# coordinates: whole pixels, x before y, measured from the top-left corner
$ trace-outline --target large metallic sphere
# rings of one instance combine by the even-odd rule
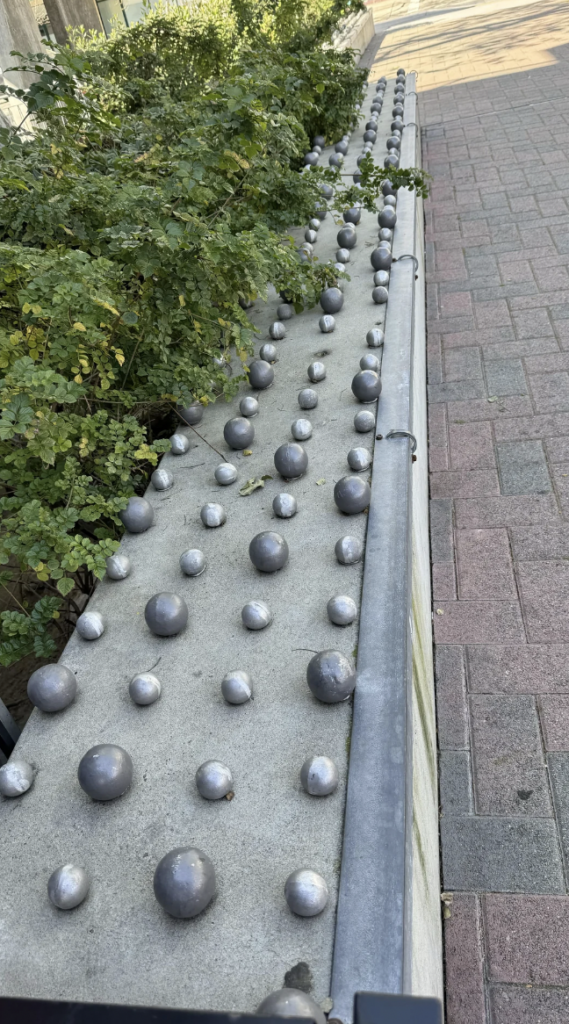
[[[371,490],[369,484],[358,476],[347,476],[342,478],[335,484],[334,491],[334,499],[339,510],[348,515],[357,514],[361,512],[368,507],[371,499]]]
[[[270,363],[274,362],[277,358],[277,350],[276,346],[271,343],[266,343],[261,346],[259,353],[260,360]]]
[[[382,210],[378,216],[378,220],[380,227],[393,230],[397,221],[397,214],[392,208],[387,207]]]
[[[209,528],[216,528],[225,524],[227,517],[223,506],[218,503],[211,502],[204,505],[200,511],[200,517],[203,525]]]
[[[358,167],[360,167],[367,155],[367,154],[368,153],[364,152],[358,156],[356,162]]]
[[[298,441],[306,441],[312,436],[313,428],[311,422],[307,419],[303,418],[299,418],[292,423],[291,428],[291,433],[294,439]]]
[[[376,130],[367,130],[363,136],[364,141],[367,142],[375,143],[377,136]]]
[[[204,409],[203,405],[198,402],[184,408],[178,408],[178,411],[183,420],[190,426],[194,426],[200,423],[203,417]]]
[[[303,475],[306,471],[308,464],[308,456],[300,444],[288,442],[280,446],[275,453],[274,458],[274,463],[276,468],[280,475],[287,479],[294,479]]]
[[[293,305],[289,303],[283,303],[277,307],[277,317],[279,322],[291,319],[294,315],[295,311]],[[314,231],[314,224],[320,225],[320,221],[314,217],[310,222],[310,223]]]
[[[160,491],[166,490],[172,487],[174,482],[173,474],[167,469],[160,467],[153,472],[151,476],[151,482],[155,490]]]
[[[372,291],[372,298],[375,304],[383,304],[387,303],[389,297],[389,293],[387,288],[382,286],[376,286]]]
[[[216,892],[216,879],[214,867],[209,857],[199,849],[190,847],[180,847],[171,851],[162,858],[155,871],[153,883],[155,897],[166,912],[175,918],[184,919],[196,917],[208,906]]]
[[[319,154],[314,151],[305,154],[304,161],[304,165],[309,166],[317,166],[319,158]]]
[[[378,122],[377,117],[372,117],[366,124],[366,130],[377,131],[377,126]]]
[[[381,383],[381,379],[375,371],[369,370],[361,370],[353,377],[351,388],[354,395],[361,403],[370,403],[376,401],[380,396],[382,387]]]
[[[241,614],[243,625],[250,630],[261,630],[270,624],[273,616],[265,602],[258,600],[251,600],[243,606]]]
[[[354,622],[357,616],[357,605],[350,596],[339,595],[330,599],[327,604],[327,611],[328,617],[332,623],[341,626],[347,626]]]
[[[229,768],[219,761],[213,760],[209,760],[204,763],[198,768],[195,778],[197,788],[199,793],[204,799],[213,800],[219,800],[231,793],[233,788],[233,781],[232,774]]]
[[[369,348],[381,348],[384,344],[384,331],[376,327],[369,330],[366,335],[366,341]]]
[[[348,149],[348,145],[347,141],[342,140],[336,143],[334,148],[336,153],[339,153],[343,155],[347,153]]]
[[[374,413],[368,410],[361,410],[354,416],[354,426],[356,431],[360,433],[367,433],[374,430],[376,421]]]
[[[314,137],[313,141],[313,145],[317,145],[321,147],[322,149],[325,145],[325,137],[322,135],[318,135]]]
[[[384,160],[384,167],[387,168],[391,167],[395,168],[399,168],[399,158],[395,150],[391,150]]]
[[[338,168],[342,166],[344,161],[343,155],[340,153],[334,153],[329,156],[329,165],[333,167],[338,167]]]
[[[338,770],[331,758],[324,756],[311,756],[301,766],[300,778],[302,787],[309,795],[318,796],[327,796],[334,792],[337,788],[339,780]]]
[[[337,238],[337,243],[340,248],[344,248],[350,250],[356,246],[357,242],[357,233],[353,225],[347,225],[338,231]]]
[[[390,273],[384,270],[380,270],[375,272],[374,277],[374,286],[382,286],[388,288],[390,280]]]
[[[359,224],[361,217],[361,209],[358,207],[353,207],[343,212],[343,218],[346,223],[351,223],[355,225]]]
[[[339,539],[335,546],[335,551],[336,557],[339,563],[345,565],[355,564],[361,560],[363,553],[363,544],[361,540],[355,537],[347,535]]]
[[[287,542],[282,536],[272,531],[263,531],[253,538],[249,546],[249,556],[254,566],[261,572],[271,573],[281,569],[288,562],[289,551]]]
[[[118,514],[128,533],[136,534],[144,532],[152,526],[154,521],[154,512],[152,506],[145,498],[137,496],[133,496],[128,499],[127,507]]]
[[[402,103],[396,102],[392,110],[392,115],[394,118],[397,116],[401,117],[404,112],[404,104]]]
[[[279,321],[275,321],[270,325],[269,330],[269,336],[274,340],[284,340],[286,333],[286,329],[284,324]]]
[[[161,696],[161,684],[157,677],[150,673],[139,673],[132,678],[129,684],[129,694],[131,698],[137,705],[146,706],[155,702]]]
[[[0,768],[0,794],[8,798],[14,798],[22,795],[29,790],[33,783],[34,779],[34,769],[30,764],[21,759],[13,758]]]
[[[238,475],[236,467],[233,464],[225,462],[216,467],[214,474],[217,483],[224,487],[232,484],[237,480]]]
[[[269,363],[262,359],[252,361],[249,367],[249,382],[252,387],[257,390],[263,390],[271,386],[274,380],[274,369]]]
[[[326,371],[325,364],[319,361],[309,364],[307,372],[309,379],[313,382],[318,382],[324,380],[326,376]]]
[[[285,899],[292,912],[303,917],[312,917],[322,913],[328,901],[328,888],[323,878],[314,871],[307,869],[301,869],[292,873],[287,879],[285,885]]]
[[[233,670],[225,675],[222,681],[221,686],[222,694],[227,703],[234,705],[239,705],[245,703],[251,699],[252,695],[252,690],[251,679],[248,673],[242,670]]]
[[[383,242],[389,242],[391,245],[393,238],[393,231],[387,228],[381,228],[378,233],[378,236],[381,244]]]
[[[149,628],[155,635],[166,637],[176,635],[186,627],[188,619],[188,609],[184,599],[175,594],[167,592],[155,594],[147,603],[145,609],[145,619]]]
[[[235,417],[226,422],[224,429],[224,437],[227,444],[235,450],[242,450],[248,448],[254,440],[255,433],[253,425],[244,417]]]
[[[305,240],[313,245],[317,240],[317,232],[310,228],[306,228],[304,235]]]
[[[320,190],[321,194],[324,198],[330,200],[333,196],[333,189],[331,185],[325,183],[321,185]]]
[[[322,333],[330,333],[334,330],[336,325],[335,322],[334,317],[328,314],[324,314],[319,320],[319,327]]]
[[[391,124],[391,131],[393,132],[398,131],[403,132],[405,126],[402,119],[398,116],[399,117],[395,117]]]
[[[188,576],[193,577],[201,575],[205,569],[206,565],[206,560],[202,551],[198,549],[187,549],[181,556],[179,561],[180,567],[183,573]]]
[[[50,876],[47,887],[49,900],[60,910],[70,910],[81,904],[87,896],[90,886],[90,879],[86,871],[81,867],[71,864],[66,864],[55,870]]]
[[[239,410],[242,417],[251,418],[259,413],[259,403],[257,399],[252,396],[246,396],[241,399],[239,406]]]
[[[318,395],[313,389],[305,388],[300,391],[298,397],[298,401],[300,408],[306,410],[315,408],[318,403]]]
[[[388,195],[396,195],[395,191],[390,181],[387,179],[382,183],[381,190],[384,197]]]
[[[350,253],[349,249],[345,248],[340,248],[336,251],[335,258],[337,263],[344,265],[350,261]]]
[[[342,309],[344,301],[343,295],[339,289],[334,287],[330,287],[323,291],[320,296],[320,305],[325,313],[333,314],[337,313]]]
[[[176,456],[186,454],[190,447],[190,442],[187,436],[180,433],[175,433],[170,437],[171,453]]]
[[[340,652],[332,650],[325,650],[314,655],[307,666],[307,682],[311,691],[316,698],[325,703],[336,703],[345,700],[354,690],[356,683],[356,674],[352,661]]]
[[[313,1000],[311,996],[302,991],[289,988],[283,988],[272,993],[263,1000],[257,1009],[256,1014],[265,1017],[300,1017],[310,1019],[316,1024],[326,1024],[327,1018],[319,1005]]]
[[[81,637],[86,640],[96,640],[104,633],[105,625],[102,615],[98,612],[94,611],[86,611],[80,615],[76,622],[76,630]]]
[[[384,270],[389,271],[392,263],[392,256],[391,252],[382,246],[380,246],[372,251],[370,259],[374,271]]]
[[[77,684],[75,676],[72,671],[62,664],[50,664],[42,667],[33,672],[28,681],[27,688],[27,693],[31,702],[42,711],[50,713],[59,711],[67,707],[75,698],[77,690]]]
[[[94,800],[105,801],[111,800],[123,795],[131,786],[133,774],[133,765],[130,755],[120,746],[112,744],[100,744],[91,748],[81,759],[78,770],[78,777],[79,783],[84,792]]]
[[[366,471],[370,467],[372,460],[371,453],[366,449],[362,447],[357,447],[350,450],[348,453],[347,459],[350,469],[357,472],[362,471]]]
[[[120,580],[124,579],[130,574],[131,568],[131,564],[129,559],[125,554],[116,553],[106,558],[106,573],[109,578],[113,580]]]
[[[398,69],[397,70],[397,76],[402,76],[404,79],[406,75],[405,69],[404,68],[400,68]]]
[[[371,112],[375,113],[380,114],[382,110],[383,102],[382,100],[376,99],[371,106]]]
[[[293,496],[287,493],[280,493],[273,498],[272,507],[276,516],[280,518],[291,518],[297,513],[297,501]]]

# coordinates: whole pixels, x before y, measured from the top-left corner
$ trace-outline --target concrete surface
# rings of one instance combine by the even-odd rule
[[[38,53],[44,49],[37,24],[29,0],[0,0],[0,83],[9,85],[15,88],[27,88],[33,80],[33,76],[20,72],[11,71],[6,75],[6,71],[19,63],[18,57],[11,57],[11,51]],[[8,125],[19,124],[26,115],[27,107],[16,98],[10,98],[7,102],[3,97],[0,106],[0,125]]]
[[[68,27],[83,27],[87,30],[101,32],[103,27],[96,0],[43,0],[49,19],[50,23],[58,43],[65,44],[68,39]]]

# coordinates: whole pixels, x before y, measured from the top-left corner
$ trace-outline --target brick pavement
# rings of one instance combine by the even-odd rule
[[[373,74],[391,74],[399,64],[419,71],[424,166],[433,175],[432,196],[426,205],[431,525],[443,871],[447,1024],[567,1024],[569,1017],[569,15],[566,4],[515,2],[481,3],[462,12],[446,1],[414,3],[374,0],[374,20],[389,19],[365,55]]]

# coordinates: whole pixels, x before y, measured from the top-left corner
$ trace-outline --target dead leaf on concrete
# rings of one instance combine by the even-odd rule
[[[250,495],[254,490],[265,487],[265,480],[273,478],[270,475],[266,475],[260,478],[250,478],[241,488],[239,492],[242,496]]]

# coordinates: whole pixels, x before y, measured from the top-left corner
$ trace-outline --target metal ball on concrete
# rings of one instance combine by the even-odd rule
[[[383,304],[387,303],[389,297],[389,293],[387,288],[382,286],[376,286],[372,291],[372,299],[375,304]]]
[[[343,155],[340,153],[334,153],[329,156],[329,165],[333,167],[340,167],[343,165],[344,159]]]
[[[371,499],[371,490],[369,484],[361,478],[357,476],[347,476],[342,478],[335,484],[334,491],[334,500],[339,510],[348,515],[358,514],[368,507]]]
[[[359,364],[361,369],[364,370],[368,369],[379,373],[380,367],[380,360],[373,353],[367,353],[361,357]],[[361,415],[366,416],[370,415],[372,416],[375,414],[366,412],[362,410]],[[359,413],[355,415],[360,415]]]
[[[348,143],[346,140],[342,140],[336,143],[334,148],[336,153],[344,155],[348,152]]]
[[[269,333],[270,337],[274,340],[284,340],[286,333],[286,329],[284,324],[278,320],[272,323],[269,328]]]
[[[209,760],[204,763],[198,768],[195,778],[196,784],[198,791],[203,798],[209,800],[218,800],[227,796],[233,789],[233,781],[232,774],[229,768],[219,761],[213,760]]]
[[[384,331],[376,327],[369,330],[366,335],[366,342],[369,348],[379,348],[384,346]]]
[[[401,117],[404,112],[404,107],[403,103],[396,102],[393,107],[392,111],[392,115],[394,118],[397,116]]]
[[[314,252],[314,248],[313,244],[305,241],[300,247],[300,251],[303,251],[308,254],[312,255]]]
[[[252,396],[244,396],[239,403],[239,410],[242,417],[251,418],[259,413],[259,402]]]
[[[242,670],[233,670],[226,674],[223,679],[221,685],[222,695],[227,703],[234,705],[239,705],[245,703],[251,699],[252,695],[252,688],[251,679],[248,673]]]
[[[375,272],[373,280],[375,286],[382,286],[388,288],[390,280],[390,276],[389,272],[382,270]]]
[[[122,796],[131,786],[133,774],[133,764],[130,756],[122,747],[112,744],[98,744],[90,749],[81,759],[78,770],[78,777],[79,783],[84,792],[94,800],[103,801],[111,800]]]
[[[314,696],[324,703],[337,703],[346,699],[354,690],[356,683],[356,674],[352,661],[339,651],[325,650],[314,655],[307,666],[307,683]]]
[[[326,369],[324,363],[319,361],[315,361],[308,366],[307,372],[309,379],[313,382],[318,382],[324,380],[326,376]]]
[[[354,564],[360,561],[363,555],[363,542],[358,538],[348,535],[339,539],[335,546],[335,551],[336,557],[339,563],[345,565],[349,565]]]
[[[224,508],[218,503],[214,503],[210,502],[205,504],[200,511],[200,517],[203,525],[209,528],[216,528],[225,524],[226,520],[226,514]]]
[[[348,248],[342,247],[336,251],[335,258],[336,262],[344,265],[350,262],[350,252]]]
[[[325,145],[325,137],[322,135],[318,135],[314,137],[313,141],[313,145],[319,145],[322,149]]]
[[[347,460],[350,468],[354,471],[366,471],[370,467],[372,460],[371,453],[366,449],[362,447],[357,447],[352,449],[348,453]]]
[[[307,869],[301,869],[292,873],[287,879],[285,885],[285,899],[292,912],[302,917],[312,917],[322,913],[328,901],[328,888],[323,878],[314,871]]]
[[[294,306],[289,303],[283,303],[278,306],[277,311],[278,322],[291,319],[294,315]],[[315,219],[309,223],[314,224],[314,223],[318,224],[321,223]]]
[[[198,402],[184,408],[178,408],[178,411],[183,420],[190,426],[194,426],[200,423],[203,417],[204,409],[203,405]],[[247,307],[254,305],[251,301]]]
[[[356,164],[357,162],[357,164],[358,169],[360,167],[367,155],[367,152],[362,152],[357,158]]]
[[[70,910],[80,905],[88,894],[90,886],[90,879],[84,868],[71,864],[66,864],[55,870],[49,878],[47,888],[49,898],[53,905],[62,910]]]
[[[314,216],[318,218],[321,221],[327,217],[328,211],[326,204],[322,202],[315,205],[313,212]]]
[[[313,231],[318,232],[318,231],[320,227],[320,220],[314,217],[309,220],[309,224],[308,225]]]
[[[371,106],[370,110],[374,113],[380,114],[382,111],[383,102],[381,101],[375,101]]]
[[[241,614],[243,624],[248,630],[258,631],[268,626],[272,620],[272,614],[265,602],[258,600],[251,600],[243,606]]]
[[[22,759],[17,758],[13,758],[0,768],[0,794],[7,798],[15,798],[20,796],[29,790],[33,783],[35,774],[32,765]]]
[[[334,317],[328,314],[326,314],[319,318],[319,328],[322,333],[330,333],[334,331],[336,325]]]
[[[271,386],[274,380],[274,370],[270,363],[261,358],[253,361],[249,366],[249,384],[256,390],[264,390]]]
[[[344,228],[340,229],[337,235],[337,243],[340,248],[344,248],[350,250],[356,246],[357,242],[357,233],[354,226],[351,224],[347,224]]]
[[[377,117],[372,117],[366,124],[366,130],[375,131],[377,130]]]
[[[370,261],[374,270],[376,271],[381,270],[388,270],[389,272],[392,262],[392,255],[390,251],[383,246],[380,246],[373,250],[370,256]]]
[[[195,917],[205,909],[216,894],[216,878],[214,866],[209,857],[198,848],[188,847],[180,847],[172,850],[161,859],[155,871],[153,882],[154,893],[157,900],[166,912],[176,919],[187,919]]]
[[[386,228],[381,228],[378,233],[378,235],[380,242],[387,242],[391,244],[393,237],[393,230]]]
[[[353,207],[343,212],[343,218],[345,223],[350,223],[356,225],[360,224],[361,216],[361,209],[358,207]]]
[[[169,470],[160,467],[153,472],[151,476],[151,482],[155,490],[160,491],[166,490],[172,487],[174,482],[173,474]]]
[[[340,274],[345,272],[345,264],[338,262],[334,264],[334,269]],[[336,286],[343,292],[346,283],[344,279],[339,277],[336,282]]]
[[[353,599],[345,595],[339,595],[330,599],[327,604],[327,612],[329,620],[335,625],[344,626],[352,624],[357,616],[357,607]]]
[[[325,313],[336,314],[342,309],[344,301],[344,297],[339,289],[335,287],[330,287],[323,291],[320,296],[320,303],[321,307]]]
[[[395,117],[391,124],[391,132],[397,131],[402,132],[404,128],[404,124],[401,117]]]
[[[371,403],[377,400],[381,393],[382,386],[380,377],[375,371],[369,370],[360,370],[354,377],[352,381],[351,388],[354,395],[361,403]]]
[[[355,414],[354,423],[355,430],[360,433],[367,433],[374,430],[376,421],[375,416],[370,410],[361,410]]]
[[[392,196],[396,195],[395,190],[394,190],[391,182],[387,178],[382,184],[381,189],[383,196],[392,195]]]
[[[367,130],[363,136],[364,141],[368,142],[375,143],[377,138],[377,134],[375,130]]]
[[[131,573],[131,564],[129,558],[123,554],[117,553],[106,558],[106,573],[109,578],[113,580],[123,580]]]
[[[270,343],[264,343],[261,347],[259,353],[260,359],[265,362],[270,363],[274,362],[277,358],[277,350],[276,346]]]
[[[86,611],[79,616],[76,622],[76,630],[83,639],[88,640],[95,640],[99,638],[103,635],[105,628],[103,617],[99,612],[93,611]]]
[[[300,391],[298,397],[298,403],[301,409],[307,410],[315,408],[318,403],[318,397],[317,392],[309,388],[305,388]]]
[[[203,552],[199,549],[187,549],[180,557],[179,564],[181,569],[184,574],[191,577],[195,577],[201,575],[204,571],[206,567],[206,560]]]
[[[161,684],[157,677],[150,673],[139,673],[132,678],[129,684],[129,694],[134,703],[141,706],[147,706],[153,704],[161,696]]]
[[[292,442],[288,442],[280,446],[275,453],[274,458],[274,463],[276,468],[280,475],[287,479],[294,479],[302,476],[306,471],[308,464],[308,456],[300,444]]]
[[[46,665],[34,671],[28,680],[27,689],[27,694],[32,704],[44,712],[51,713],[57,712],[65,708],[72,703],[75,698],[77,690],[77,684],[75,675],[70,669],[60,663]]]
[[[254,440],[255,433],[254,428],[247,418],[243,417],[235,417],[226,422],[224,429],[224,438],[227,444],[235,450],[242,450],[248,448]]]
[[[125,509],[119,512],[119,516],[128,533],[136,534],[144,532],[152,526],[154,521],[154,511],[147,499],[137,496],[133,496],[128,499],[128,503]]]
[[[317,166],[319,159],[319,154],[314,151],[305,154],[304,161],[304,166]]]
[[[305,229],[304,237],[306,242],[313,244],[317,241],[317,232],[309,228]]]
[[[187,453],[190,447],[190,441],[186,436],[180,433],[174,433],[170,438],[171,452],[173,455],[178,456]]]
[[[331,184],[323,183],[320,188],[321,195],[326,199],[331,199],[334,193]]]
[[[239,304],[243,310],[251,309],[254,305],[254,300],[250,298],[245,298],[244,296],[240,296],[238,300]]]
[[[291,428],[291,434],[296,441],[306,441],[312,436],[313,428],[311,422],[305,418],[299,418],[292,423]]]
[[[230,463],[223,463],[215,468],[214,475],[217,483],[224,487],[232,484],[237,480],[238,475],[236,467]]]
[[[378,216],[378,220],[380,228],[388,228],[392,231],[397,223],[397,214],[391,207],[387,207],[382,210]]]
[[[161,592],[150,598],[145,607],[145,620],[149,628],[155,635],[166,637],[176,635],[187,626],[188,616],[188,609],[185,600],[178,595],[167,592]]]
[[[311,996],[302,991],[290,988],[282,988],[270,994],[264,999],[256,1010],[256,1014],[263,1017],[300,1017],[310,1019],[316,1024],[326,1024],[327,1018],[319,1005],[313,1000]]]
[[[285,492],[275,495],[272,504],[273,511],[278,518],[291,518],[297,513],[297,501],[293,496]]]
[[[329,795],[337,789],[339,778],[338,769],[331,758],[324,756],[313,756],[306,759],[301,768],[300,777],[302,788],[310,795],[320,797]]]
[[[263,531],[255,536],[249,544],[249,556],[254,566],[260,571],[266,573],[272,573],[282,569],[289,559],[289,549],[286,540],[276,532],[270,531]]]
[[[392,251],[392,245],[391,241],[383,240],[383,238],[380,242],[379,247],[386,250],[389,253],[393,252]]]

